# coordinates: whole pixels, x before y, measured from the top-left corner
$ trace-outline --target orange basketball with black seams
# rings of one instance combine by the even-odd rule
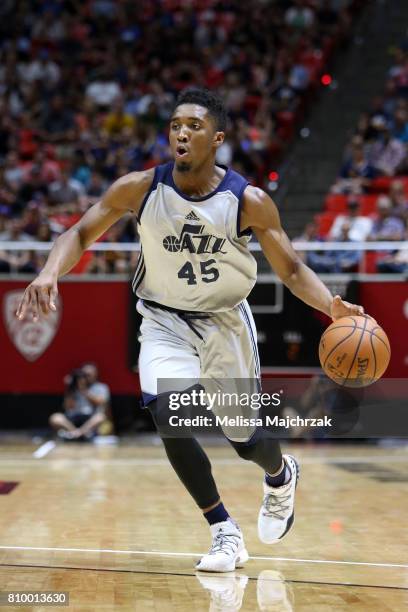
[[[319,357],[321,365],[326,375],[340,385],[350,387],[362,387],[370,385],[382,377],[389,364],[391,353],[390,344],[387,336],[383,329],[373,320],[365,316],[346,316],[335,321],[326,329],[320,341],[319,348]]]

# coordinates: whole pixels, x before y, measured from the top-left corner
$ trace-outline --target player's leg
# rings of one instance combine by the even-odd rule
[[[263,501],[258,516],[258,536],[265,543],[276,543],[286,535],[294,523],[294,507],[295,493],[299,476],[299,467],[295,458],[290,455],[282,455],[279,442],[271,438],[265,430],[261,428],[254,433],[246,442],[235,443],[235,447],[238,453],[246,459],[252,460],[264,470],[263,489]],[[239,307],[241,319],[246,323],[246,328],[254,346],[255,358],[258,368],[255,372],[260,379],[260,369],[257,343],[256,326],[248,304],[245,300]],[[248,344],[243,341],[242,350],[242,359],[247,362],[251,373],[251,361],[248,357]]]
[[[264,496],[258,519],[258,531],[260,539],[267,544],[279,541],[291,528],[294,518],[294,496],[299,473],[297,462],[289,455],[282,456],[279,442],[271,437],[261,428],[241,432],[238,438],[227,428],[223,428],[226,436],[240,457],[258,464],[264,472],[263,484]],[[213,333],[206,345],[202,358],[206,361],[206,376],[222,378],[218,372],[225,372],[224,376],[236,380],[237,385],[241,379],[247,379],[249,387],[253,386],[255,391],[256,384],[250,384],[260,378],[260,366],[257,345],[256,327],[248,304],[244,301],[231,313],[220,314],[214,321],[218,328],[218,333]],[[230,319],[235,316],[235,321]]]
[[[187,437],[172,436],[167,425],[170,413],[166,396],[164,395],[158,399],[150,402],[147,406],[151,414],[157,430],[162,440],[168,458],[178,477],[204,514],[220,504],[220,497],[212,473],[211,465],[208,457],[196,439],[191,436]]]
[[[196,568],[201,571],[222,572],[232,571],[238,567],[241,567],[248,557],[241,531],[236,523],[231,518],[220,498],[212,473],[210,461],[198,441],[192,437],[171,437],[165,425],[168,420],[165,396],[151,402],[148,406],[156,425],[157,430],[162,440],[169,460],[179,478],[202,512],[209,525],[212,538],[212,545],[208,555],[204,555],[197,564]]]
[[[290,455],[282,455],[279,442],[270,438],[265,430],[258,428],[250,440],[242,442],[229,441],[241,458],[255,463],[261,467],[265,474],[263,484],[264,497],[258,517],[258,535],[263,543],[275,543],[282,539],[292,527],[294,520],[294,501],[297,482],[299,475],[299,467],[294,457]]]
[[[192,437],[172,437],[167,426],[169,410],[163,395],[158,399],[158,379],[181,380],[192,383],[200,379],[200,362],[195,344],[199,339],[185,323],[175,314],[160,310],[155,311],[139,305],[139,312],[144,315],[141,331],[141,350],[139,360],[139,370],[145,401],[152,415],[170,462],[181,481],[201,510],[210,527],[213,543],[210,555],[205,555],[197,565],[197,569],[211,571],[232,571],[248,558],[241,532],[238,527],[231,519],[221,500],[212,474],[210,461],[199,443]]]

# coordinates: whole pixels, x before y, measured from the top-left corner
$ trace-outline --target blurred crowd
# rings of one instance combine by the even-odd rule
[[[220,148],[218,161],[245,173],[254,184],[264,186],[271,170],[282,157],[295,134],[295,128],[316,91],[323,70],[336,47],[348,40],[352,15],[365,0],[179,0],[20,0],[1,0],[0,13],[0,240],[51,240],[75,222],[88,206],[97,200],[112,181],[130,171],[144,169],[168,160],[167,125],[178,91],[192,84],[217,89],[225,101],[230,115],[227,142]],[[133,259],[114,251],[107,256],[86,256],[75,272],[127,272],[134,264]],[[0,272],[35,272],[43,265],[45,254],[40,252],[0,252]],[[134,241],[137,234],[133,218],[125,218],[102,239],[110,241]]]
[[[388,73],[383,95],[376,97],[372,102],[371,109],[360,116],[359,120],[345,153],[345,158],[337,180],[332,189],[333,193],[358,194],[369,192],[373,179],[380,176],[391,177],[408,175],[408,158],[407,154],[408,136],[408,38],[402,45],[394,50],[394,63]]]
[[[325,203],[326,211],[306,227],[299,239],[309,241],[313,240],[322,241],[329,240],[343,242],[376,241],[408,241],[408,43],[408,39],[393,50],[393,64],[388,73],[383,95],[374,98],[370,111],[362,114],[345,152],[344,161],[336,181]],[[408,269],[408,247],[404,249],[383,251],[365,256],[363,252],[356,250],[338,250],[303,253],[307,262],[316,272],[343,272],[358,271],[407,273]]]

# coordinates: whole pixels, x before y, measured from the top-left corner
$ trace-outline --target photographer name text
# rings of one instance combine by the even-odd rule
[[[322,418],[303,418],[299,416],[293,417],[266,416],[264,419],[257,417],[252,418],[240,416],[196,416],[192,418],[182,417],[173,414],[169,419],[169,425],[173,427],[211,427],[215,425],[223,427],[227,426],[232,427],[247,427],[270,426],[288,429],[295,427],[332,427],[332,419],[325,416]]]

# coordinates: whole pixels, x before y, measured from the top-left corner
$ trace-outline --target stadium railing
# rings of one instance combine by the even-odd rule
[[[337,242],[323,241],[295,241],[291,242],[296,251],[300,252],[355,251],[362,251],[362,256],[358,266],[357,273],[364,273],[379,274],[376,270],[376,261],[382,254],[399,251],[408,251],[408,240],[404,241]],[[0,243],[0,251],[7,252],[17,251],[22,252],[26,251],[31,252],[35,251],[45,253],[51,250],[53,242],[4,241]],[[140,251],[140,243],[114,243],[98,242],[89,247],[88,251],[103,253],[121,252],[130,254]],[[255,241],[249,243],[249,247],[261,265],[259,271],[260,273],[268,271],[268,265],[263,257],[259,243]],[[3,278],[15,273],[6,272],[1,274]],[[92,276],[101,277],[104,273],[94,272]],[[76,276],[81,276],[84,272],[74,272]],[[392,274],[397,276],[397,272]]]

